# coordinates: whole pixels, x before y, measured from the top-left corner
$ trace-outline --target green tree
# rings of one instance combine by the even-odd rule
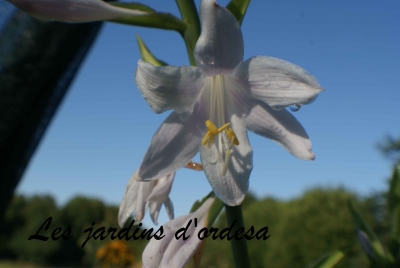
[[[351,215],[347,208],[347,201],[354,200],[363,212],[370,209],[362,202],[358,201],[354,194],[343,189],[315,189],[307,192],[299,198],[289,201],[281,201],[271,198],[267,198],[257,201],[250,195],[246,197],[243,208],[244,217],[247,224],[246,229],[253,225],[256,231],[268,225],[271,237],[264,241],[255,239],[248,241],[248,246],[252,267],[305,267],[316,258],[322,254],[337,248],[347,247],[356,244],[355,230],[353,225],[345,222],[352,222]],[[233,259],[231,255],[229,241],[208,239],[201,264],[205,267],[233,267]],[[347,259],[341,262],[341,267],[362,267],[363,263],[366,264],[366,260],[362,254],[360,248],[356,246],[351,252]],[[227,227],[224,212],[214,226],[221,228]]]
[[[11,204],[7,214],[7,221],[11,228],[10,233],[12,234],[7,245],[8,248],[18,260],[27,261],[31,261],[38,264],[47,264],[51,263],[52,256],[56,254],[61,247],[61,241],[48,241],[32,240],[28,241],[29,236],[37,233],[45,221],[50,217],[58,214],[58,209],[53,198],[49,196],[34,196],[30,198],[16,197]],[[55,227],[59,224],[53,220],[49,228],[46,232],[43,227],[40,233],[41,235],[50,236]]]

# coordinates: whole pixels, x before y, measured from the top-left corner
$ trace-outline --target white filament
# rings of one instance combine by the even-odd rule
[[[211,77],[210,98],[210,120],[216,123],[217,128],[221,127],[226,123],[225,118],[225,83],[223,75],[219,75]],[[218,161],[221,167],[221,174],[224,175],[226,174],[232,150],[234,137],[232,140],[228,140],[225,133],[219,133],[217,140]],[[224,152],[225,154],[225,160],[224,157]]]

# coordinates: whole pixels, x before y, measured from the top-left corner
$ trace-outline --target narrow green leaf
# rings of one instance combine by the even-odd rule
[[[177,5],[179,9],[183,20],[187,25],[186,29],[182,35],[184,39],[187,49],[189,60],[191,65],[195,66],[196,64],[194,57],[194,49],[198,39],[200,35],[200,23],[199,16],[197,11],[196,6],[193,0],[176,0]]]
[[[343,251],[339,250],[332,253],[328,253],[323,255],[310,265],[309,264],[308,268],[331,268],[335,266],[345,255]]]
[[[396,242],[400,243],[400,204],[397,204],[394,208],[391,214],[392,214],[391,221],[392,221],[391,224],[392,239],[398,241]]]
[[[391,240],[389,246],[389,251],[393,261],[393,263],[396,259],[397,264],[400,263],[400,165],[394,166],[394,168],[392,177],[390,181],[390,186],[388,194],[388,198],[389,210],[391,217]]]
[[[208,216],[208,224],[207,226],[208,228],[212,226],[218,216],[224,207],[224,203],[218,198],[217,198],[213,192],[210,192],[208,195],[201,200],[194,203],[190,211],[190,213],[191,213],[197,210],[207,199],[211,197],[215,197],[215,199],[209,211]]]
[[[163,29],[170,30],[174,30],[178,32],[183,35],[187,27],[187,24],[173,15],[168,13],[157,12],[149,7],[142,4],[130,3],[110,2],[111,5],[117,6],[123,8],[130,9],[134,9],[143,11],[148,12],[148,14],[128,17],[119,19],[109,20],[111,22],[130,25]]]
[[[368,238],[370,242],[372,248],[374,252],[374,256],[373,257],[368,254],[367,255],[373,263],[385,264],[387,261],[385,253],[382,245],[376,235],[372,230],[370,227],[362,217],[356,210],[351,202],[349,202],[349,208],[353,217],[354,222],[358,230],[362,230]]]
[[[158,59],[153,55],[140,37],[139,35],[136,35],[137,40],[141,56],[142,60],[146,62],[150,63],[155,66],[164,66],[168,65],[167,63],[163,61]]]
[[[250,0],[232,0],[228,3],[227,8],[236,18],[241,25],[246,13],[248,7],[250,3]]]
[[[211,192],[209,194],[202,199],[200,200],[195,201],[195,202],[192,206],[191,211],[190,209],[190,213],[192,213],[198,209],[209,197],[213,197],[215,193]]]
[[[400,166],[396,166],[394,169],[392,177],[390,181],[390,186],[388,196],[389,207],[391,214],[392,214],[396,206],[400,204]]]

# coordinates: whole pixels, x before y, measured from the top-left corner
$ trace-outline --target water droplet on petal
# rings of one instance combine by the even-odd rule
[[[296,112],[299,111],[302,105],[297,104],[293,104],[289,106],[289,108],[292,112]]]

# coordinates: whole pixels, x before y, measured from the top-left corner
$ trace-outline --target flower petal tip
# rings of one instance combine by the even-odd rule
[[[306,152],[302,152],[301,154],[291,154],[293,155],[299,159],[309,161],[314,161],[316,158],[315,154],[311,151],[311,148],[310,150]]]

